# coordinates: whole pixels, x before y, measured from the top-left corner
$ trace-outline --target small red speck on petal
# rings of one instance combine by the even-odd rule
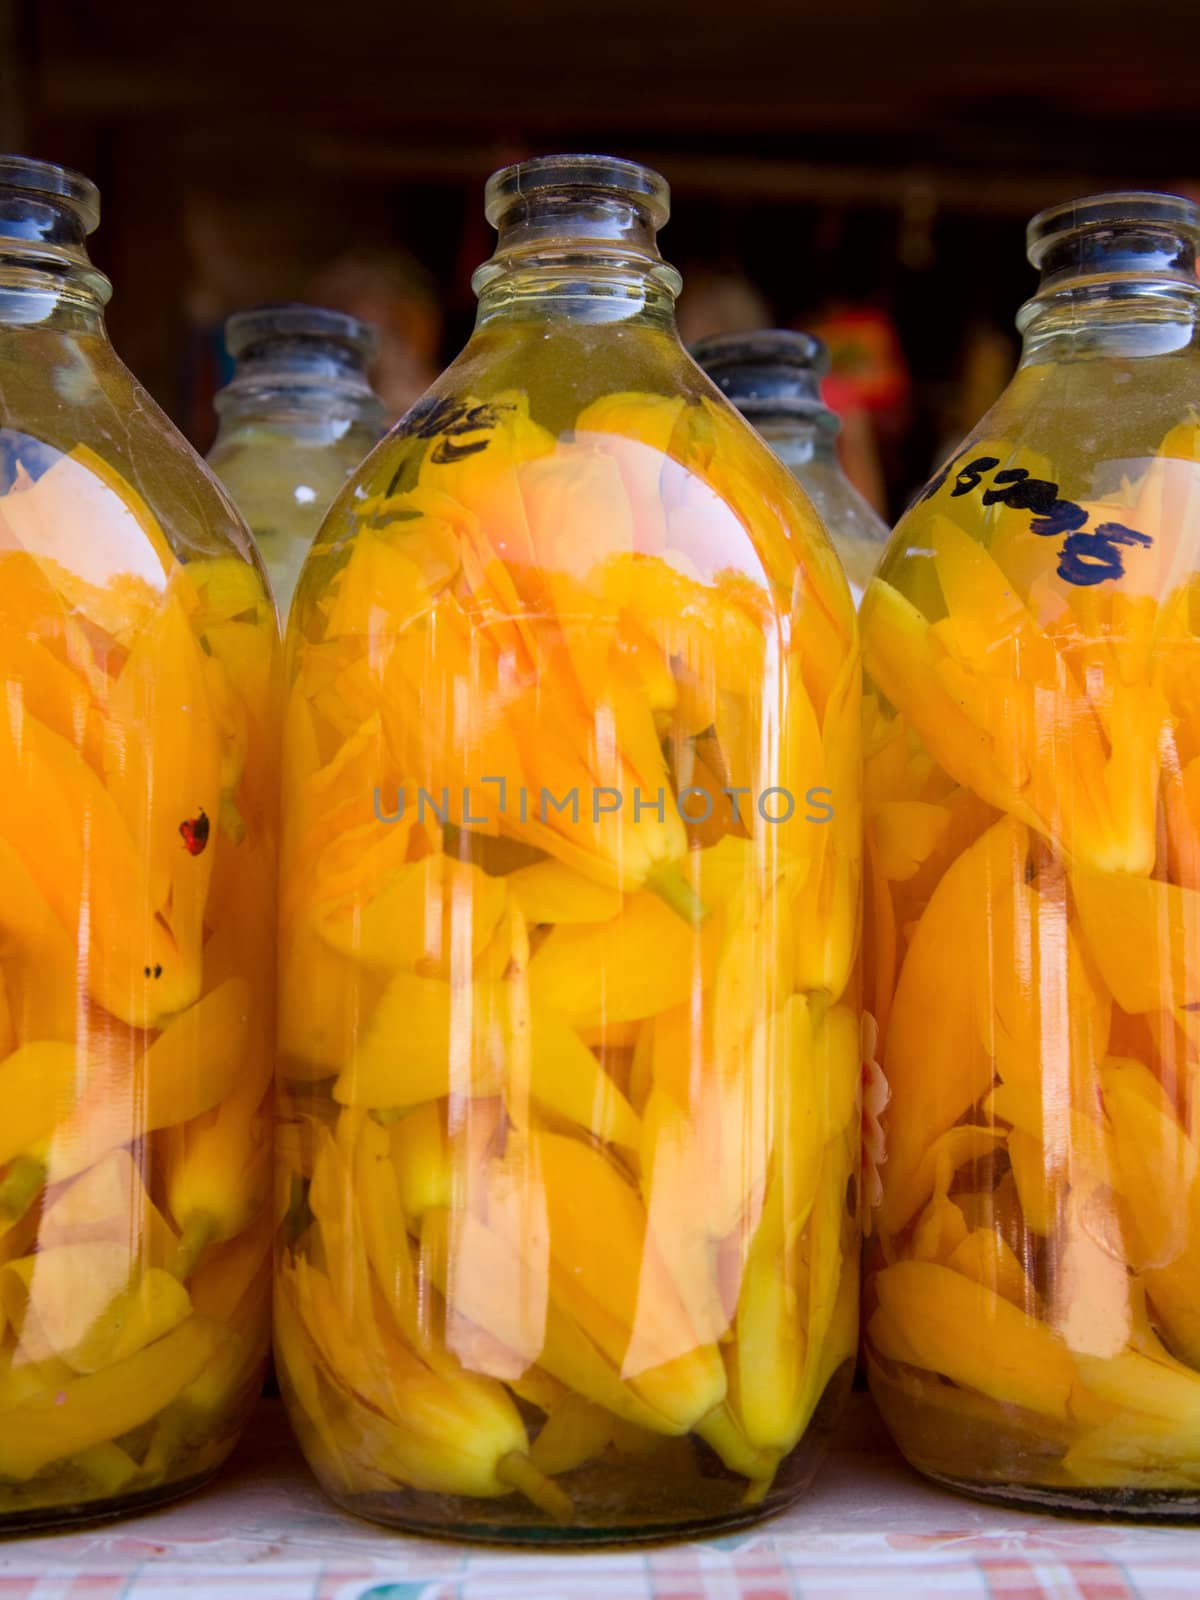
[[[67,1402],[68,1396],[66,1391],[59,1391],[55,1397],[55,1405],[61,1405]]]
[[[209,839],[210,825],[209,818],[201,808],[194,819],[186,819],[179,826],[179,833],[189,854],[195,856],[201,854],[205,848]]]

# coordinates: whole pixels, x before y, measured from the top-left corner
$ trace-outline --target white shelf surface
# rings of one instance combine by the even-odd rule
[[[855,1396],[848,1421],[809,1495],[788,1512],[756,1527],[709,1540],[564,1553],[546,1549],[504,1549],[434,1541],[392,1533],[341,1513],[321,1495],[291,1440],[278,1402],[263,1402],[241,1446],[216,1483],[188,1500],[137,1518],[0,1544],[0,1600],[177,1600],[181,1597],[247,1600],[875,1600],[1200,1600],[1200,1527],[1100,1522],[1010,1511],[963,1499],[918,1479],[897,1458],[864,1396]]]

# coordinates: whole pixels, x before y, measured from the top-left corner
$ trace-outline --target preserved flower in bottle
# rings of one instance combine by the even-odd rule
[[[1172,196],[1118,193],[1058,207],[1033,220],[1028,241],[1042,284],[1020,315],[1025,351],[1013,384],[905,516],[861,608],[867,669],[868,1001],[878,1020],[890,1102],[865,1306],[872,1390],[902,1450],[927,1474],[983,1495],[1054,1505],[1170,1515],[1200,1507],[1200,1192],[1196,1088],[1200,1030],[1200,365],[1196,263],[1200,209]]]
[[[498,254],[476,274],[480,318],[466,350],[372,456],[332,508],[302,574],[289,626],[284,785],[276,1346],[282,1386],[304,1449],[328,1492],[354,1511],[401,1525],[485,1537],[625,1538],[738,1521],[785,1504],[808,1482],[850,1379],[857,1329],[858,988],[860,683],[854,609],[835,554],[794,481],[682,352],[672,318],[677,279],[654,244],[667,210],[663,180],[628,161],[558,156],[506,169],[487,188]]]
[[[229,1452],[261,1383],[269,1307],[276,679],[278,650],[274,611],[246,532],[213,478],[115,356],[103,327],[109,284],[89,263],[83,240],[97,222],[97,190],[84,178],[38,161],[0,157],[0,643],[6,692],[0,718],[0,1515],[3,1528],[111,1514],[164,1500],[207,1479]]]

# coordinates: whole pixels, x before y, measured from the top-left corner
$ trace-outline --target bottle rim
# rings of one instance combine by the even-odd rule
[[[100,195],[98,187],[89,178],[73,169],[42,159],[14,154],[0,154],[0,190],[9,189],[50,201],[66,201],[79,219],[85,234],[91,234],[98,227],[100,216]]]
[[[1158,226],[1186,234],[1200,244],[1200,204],[1184,196],[1162,192],[1129,190],[1095,194],[1058,203],[1039,212],[1029,222],[1026,233],[1026,254],[1032,265],[1039,268],[1052,243],[1065,235],[1087,229],[1108,229],[1122,225]]]
[[[539,194],[570,191],[612,195],[635,203],[647,213],[654,229],[664,226],[670,216],[670,192],[668,182],[655,170],[631,159],[601,154],[566,154],[535,157],[502,167],[488,178],[485,188],[485,214],[489,223],[497,229],[508,209],[516,201]]]
[[[725,333],[705,336],[689,346],[689,354],[711,374],[733,367],[772,367],[822,376],[830,369],[829,351],[820,337],[806,331],[790,329],[762,329],[744,333]]]
[[[828,349],[818,336],[802,330],[766,329],[749,332],[711,335],[690,344],[688,352],[718,389],[743,415],[759,424],[773,420],[790,419],[836,433],[840,422],[821,397],[821,380],[831,367]]]
[[[283,302],[247,309],[233,314],[225,322],[224,335],[227,352],[236,360],[255,345],[275,340],[309,339],[335,342],[349,348],[366,364],[375,358],[379,344],[379,331],[374,325],[352,315],[329,308],[300,302]]]

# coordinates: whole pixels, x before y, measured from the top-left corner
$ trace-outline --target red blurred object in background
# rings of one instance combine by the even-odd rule
[[[822,386],[822,398],[839,415],[861,409],[873,413],[895,412],[907,402],[912,386],[909,371],[894,323],[885,311],[875,306],[838,306],[808,326],[824,341],[830,352],[831,366]]]

